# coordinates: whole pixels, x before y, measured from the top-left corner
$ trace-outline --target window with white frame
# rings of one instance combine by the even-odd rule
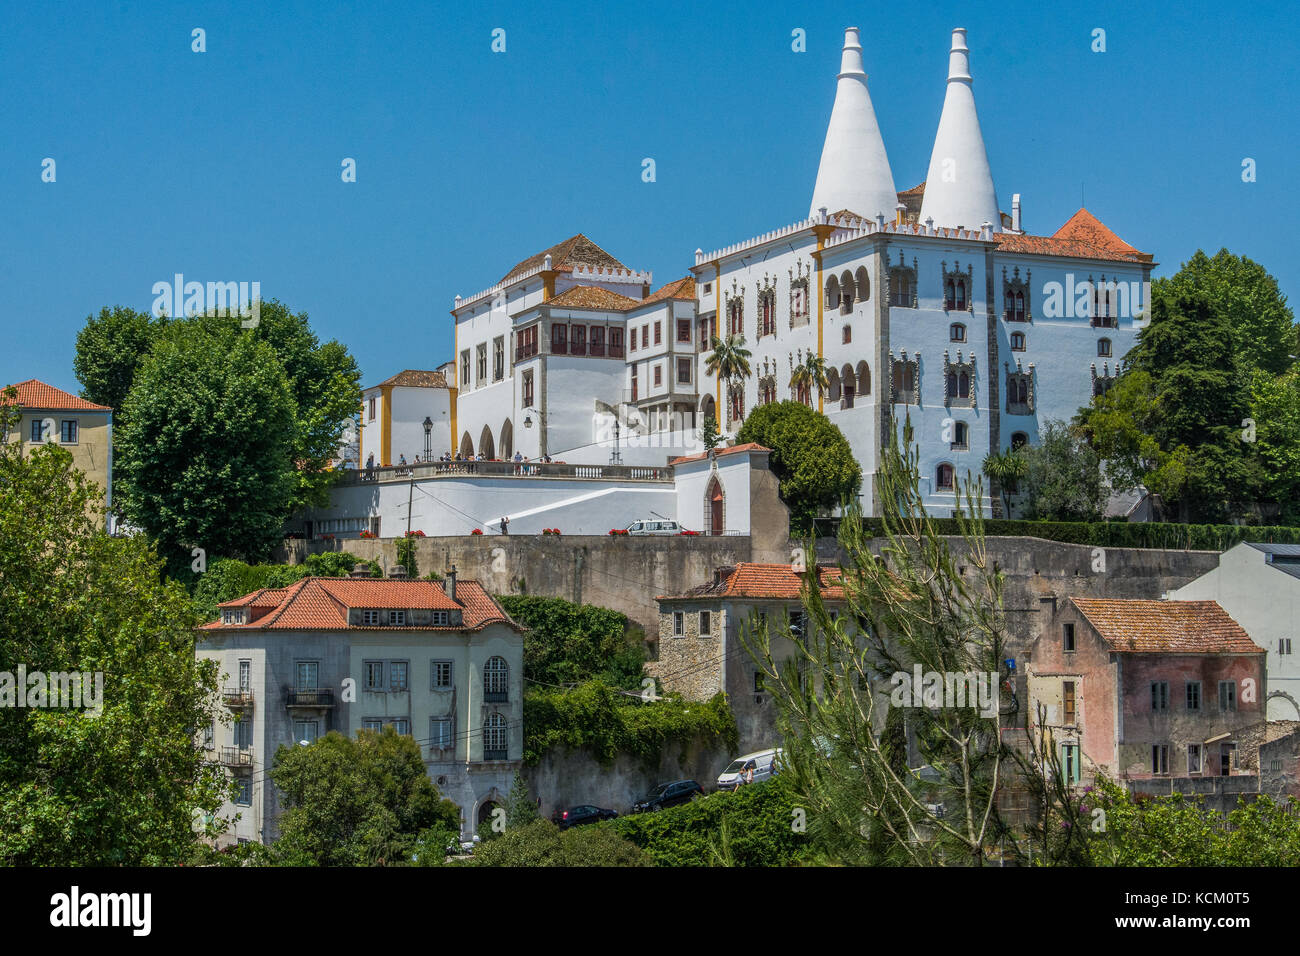
[[[407,612],[404,610],[389,610],[389,624],[393,626],[404,626],[407,622]]]
[[[294,741],[297,743],[313,743],[318,739],[319,729],[319,722],[314,720],[294,720]]]
[[[712,615],[710,611],[699,611],[699,632],[702,636],[711,634]]]
[[[1169,774],[1169,746],[1166,744],[1156,744],[1152,746],[1152,759],[1151,770],[1152,774],[1165,775]]]
[[[484,664],[484,689],[486,702],[505,702],[508,698],[508,665],[504,658],[499,656],[493,656]]]
[[[506,760],[508,747],[506,718],[501,714],[493,713],[488,715],[484,728],[484,760]]]
[[[376,626],[380,624],[380,612],[377,610],[362,610],[362,624],[368,626]]]
[[[684,627],[684,612],[673,612],[673,628],[672,632],[674,636],[683,636],[685,632]]]
[[[435,611],[431,613],[431,622],[432,626],[448,626],[450,619],[448,611]]]
[[[445,690],[453,687],[453,660],[432,660],[431,665],[431,684],[433,690]]]
[[[297,691],[316,691],[319,687],[319,661],[297,661],[296,665]]]
[[[404,692],[409,690],[408,676],[409,672],[409,665],[407,661],[389,661],[389,691],[394,692]]]
[[[237,792],[235,800],[236,805],[245,806],[252,806],[252,780],[248,777],[240,777],[237,781]]]
[[[1203,763],[1202,756],[1202,745],[1198,744],[1188,744],[1188,774],[1201,774]]]
[[[381,692],[385,690],[385,662],[379,660],[363,661],[363,686],[366,691]]]
[[[444,751],[453,749],[454,745],[453,718],[448,715],[431,718],[430,733],[430,749]]]

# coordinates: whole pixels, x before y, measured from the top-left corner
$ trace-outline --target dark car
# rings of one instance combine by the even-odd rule
[[[553,820],[561,830],[574,826],[616,818],[619,814],[615,811],[590,805],[581,805],[557,812]]]
[[[704,791],[700,784],[693,780],[682,780],[659,785],[647,795],[633,805],[633,812],[654,811],[684,803],[703,795]]]

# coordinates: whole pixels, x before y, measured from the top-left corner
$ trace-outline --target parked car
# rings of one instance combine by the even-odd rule
[[[768,780],[775,775],[778,761],[781,753],[780,749],[768,749],[737,757],[717,778],[718,789],[733,789],[739,784]]]
[[[616,818],[620,815],[616,811],[589,805],[581,805],[557,812],[554,821],[560,829],[567,829],[573,826]]]
[[[640,519],[631,523],[626,530],[629,535],[679,535],[683,529],[677,521],[664,519]]]
[[[699,783],[693,780],[681,780],[658,785],[646,796],[634,804],[632,809],[634,813],[654,811],[688,802],[705,793]]]

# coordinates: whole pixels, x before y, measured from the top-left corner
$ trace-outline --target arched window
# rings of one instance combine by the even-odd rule
[[[838,403],[841,399],[841,385],[838,370],[831,368],[828,372],[828,380],[827,397],[831,403]]]
[[[965,280],[958,279],[956,283],[956,310],[961,311],[965,311],[967,307],[967,293]]]
[[[839,307],[841,314],[849,314],[855,299],[855,292],[853,278],[851,274],[846,270],[840,278],[841,293]]]
[[[853,367],[846,364],[841,371],[841,409],[848,409],[853,407],[856,394],[856,376]]]
[[[871,375],[869,365],[864,361],[858,363],[856,368],[857,386],[856,392],[858,396],[869,396],[871,393]]]
[[[956,306],[955,282],[950,278],[945,285],[945,310],[954,310]]]
[[[870,283],[867,271],[865,267],[859,267],[855,274],[855,297],[857,302],[862,303],[866,301],[870,295]]]
[[[508,700],[508,665],[504,658],[497,656],[492,656],[484,666],[484,686],[485,702],[504,702]]]
[[[1012,310],[1012,318],[1016,321],[1025,321],[1025,300],[1023,292],[1017,291],[1014,295],[1014,307]]]
[[[1028,437],[1026,433],[1022,432],[1015,432],[1011,437],[1011,441],[1010,446],[1013,451],[1022,448],[1028,444]]]
[[[833,275],[827,281],[825,289],[825,306],[829,309],[834,309],[839,307],[840,299],[840,291],[838,279]]]
[[[951,491],[954,487],[954,470],[952,465],[948,463],[943,463],[938,466],[936,473],[936,480],[938,489]]]
[[[846,324],[842,328],[842,343],[847,344],[851,343],[852,338],[850,326]]]
[[[1112,354],[1112,344],[1110,339],[1106,338],[1102,338],[1098,340],[1097,353],[1099,357],[1110,357]]]
[[[1018,351],[1024,351],[1026,347],[1026,339],[1024,333],[1018,332],[1013,332],[1010,337],[1010,344],[1011,350]]]
[[[950,341],[955,342],[966,342],[966,326],[961,323],[954,323],[950,325]]]
[[[505,716],[498,713],[493,713],[488,715],[484,725],[484,760],[506,760],[508,747],[507,724]]]
[[[970,377],[967,371],[949,371],[947,378],[947,395],[949,399],[968,398],[970,394]]]
[[[951,443],[951,448],[956,449],[964,449],[968,447],[968,425],[964,422],[955,422],[953,436]]]

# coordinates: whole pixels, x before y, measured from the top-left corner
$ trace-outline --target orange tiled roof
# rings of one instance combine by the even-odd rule
[[[547,306],[623,311],[644,304],[638,300],[611,291],[602,287],[578,285],[567,289],[545,302]]]
[[[770,451],[771,449],[754,442],[749,442],[724,448],[714,449],[715,455],[719,456],[742,452],[757,451]],[[672,459],[668,464],[675,465],[701,460],[707,458],[709,453],[707,451],[699,454]]]
[[[350,608],[463,610],[462,626],[407,626],[406,630],[456,631],[479,630],[491,623],[501,623],[522,630],[477,581],[458,580],[456,587],[457,600],[453,601],[436,582],[365,578],[333,578],[307,577],[284,589],[263,589],[219,605],[223,609],[240,608],[269,609],[269,613],[253,615],[250,623],[243,625],[223,625],[219,622],[202,625],[201,630],[249,630],[391,630],[387,625],[366,627],[347,623]]]
[[[670,299],[679,299],[695,301],[696,297],[695,287],[696,283],[694,276],[688,276],[666,284],[648,296],[640,304]]]
[[[17,401],[20,406],[31,409],[41,409],[67,411],[94,411],[111,412],[111,408],[93,403],[35,379],[31,379],[14,385],[17,392]]]
[[[1215,600],[1186,601],[1118,600],[1071,598],[1071,602],[1115,651],[1145,653],[1245,654],[1265,653]]]
[[[1097,260],[1152,263],[1153,257],[1136,249],[1121,239],[1085,209],[1081,209],[1050,237],[997,233],[998,250],[1007,252],[1068,257]]]
[[[621,262],[603,250],[583,234],[577,234],[516,264],[500,281],[504,283],[521,273],[541,267],[547,255],[551,255],[553,271],[571,271],[576,265],[595,266],[606,268],[627,269]]]
[[[804,579],[790,564],[763,564],[746,562],[718,569],[713,581],[692,589],[677,599],[696,599],[708,597],[736,597],[770,599],[799,599]],[[841,573],[839,568],[819,566],[817,570],[820,594],[826,600],[844,600],[843,587],[833,583],[839,579]],[[659,600],[674,598],[662,595]]]
[[[447,388],[447,383],[444,373],[440,371],[414,370],[409,369],[401,372],[371,388],[392,386],[411,387],[424,387]]]

